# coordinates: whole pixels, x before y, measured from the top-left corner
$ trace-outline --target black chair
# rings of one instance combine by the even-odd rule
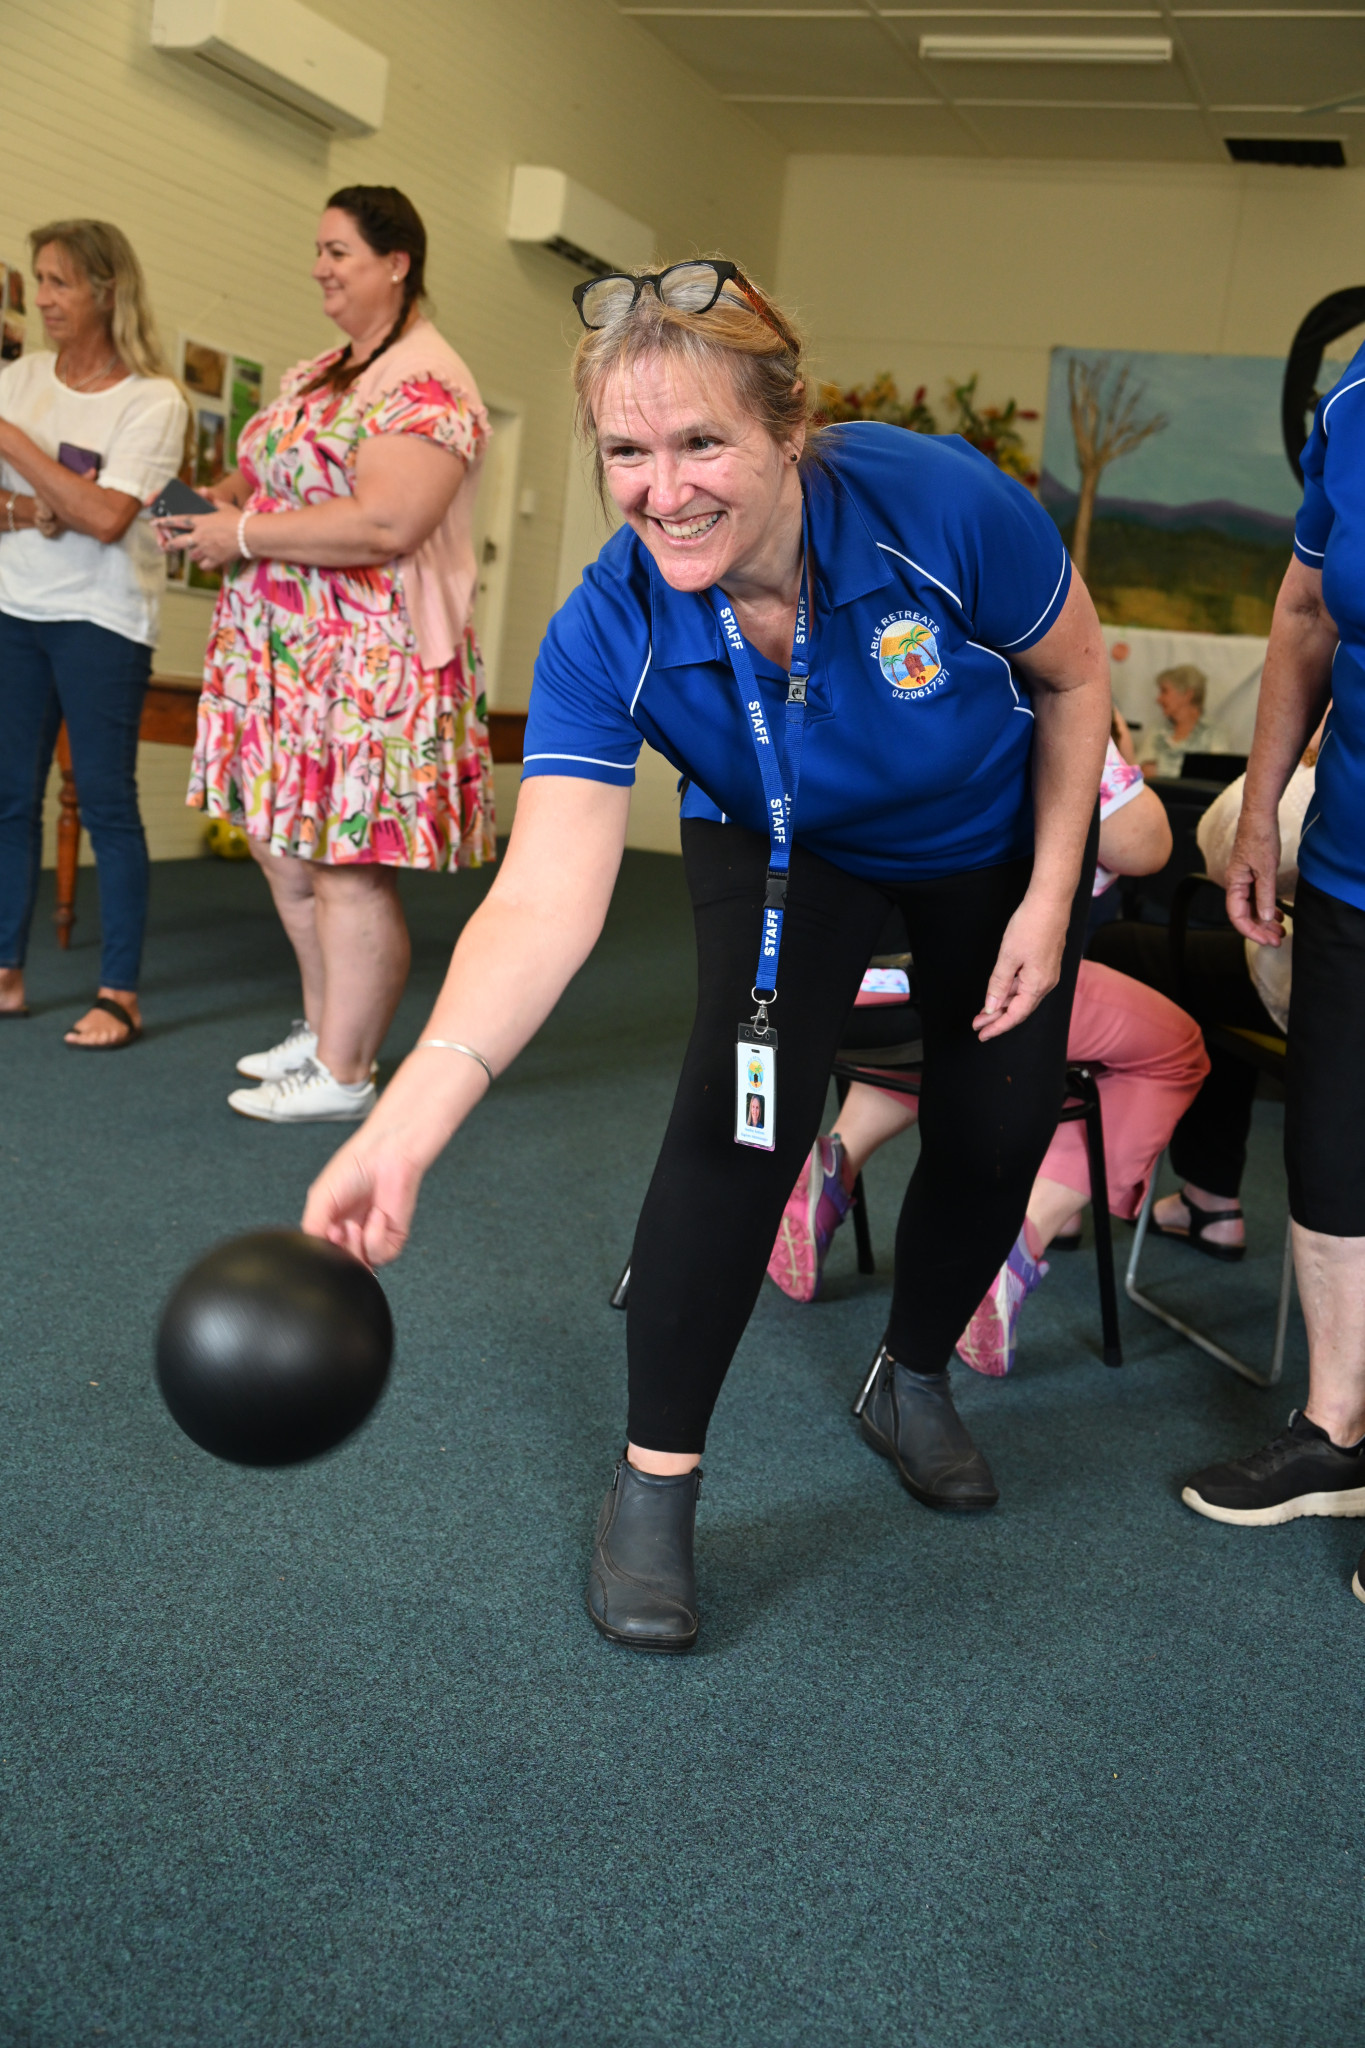
[[[1125,1278],[1125,1293],[1134,1304],[1180,1334],[1253,1385],[1270,1388],[1281,1378],[1293,1281],[1292,1223],[1287,1220],[1272,1358],[1268,1373],[1263,1373],[1142,1292],[1137,1285],[1138,1269],[1157,1192],[1158,1171],[1154,1168],[1145,1201],[1139,1215]],[[1202,1027],[1205,1043],[1248,1063],[1282,1083],[1287,1061],[1286,1039],[1242,1028],[1207,1024]],[[1186,940],[1193,908],[1202,890],[1215,891],[1221,906],[1223,891],[1205,872],[1186,874],[1172,895],[1169,934],[1172,971],[1177,1000],[1184,1003],[1186,991]]]
[[[1166,812],[1173,839],[1173,851],[1165,866],[1156,874],[1121,881],[1119,888],[1125,919],[1167,925],[1175,893],[1187,876],[1203,871],[1204,857],[1197,843],[1197,827],[1205,812],[1221,793],[1222,783],[1184,775],[1172,778],[1154,777],[1147,784],[1158,796]]]
[[[831,1071],[841,1106],[855,1080],[896,1093],[919,1095],[923,1064],[923,1041],[920,1015],[911,1003],[854,1008],[841,1046]],[[1084,1121],[1092,1189],[1092,1203],[1104,1363],[1112,1368],[1123,1365],[1108,1199],[1094,1197],[1094,1190],[1107,1190],[1102,1111],[1096,1076],[1102,1069],[1094,1064],[1067,1064],[1066,1097],[1058,1122]],[[876,1269],[862,1175],[854,1183],[852,1203],[858,1272],[871,1275]]]
[[[854,1008],[831,1073],[841,1107],[855,1080],[896,1093],[919,1095],[923,1064],[923,1034],[919,1011],[909,1002]],[[1107,1190],[1102,1113],[1096,1076],[1102,1069],[1095,1065],[1067,1064],[1067,1094],[1059,1122],[1085,1121],[1092,1189]],[[1104,1363],[1113,1368],[1122,1364],[1111,1228],[1106,1198],[1092,1199]],[[877,1270],[861,1174],[853,1187],[852,1208],[858,1271],[867,1276]],[[629,1261],[609,1298],[612,1308],[626,1309],[632,1268]]]
[[[1243,754],[1225,753],[1186,753],[1181,760],[1181,779],[1198,779],[1225,787],[1246,771],[1249,757]]]

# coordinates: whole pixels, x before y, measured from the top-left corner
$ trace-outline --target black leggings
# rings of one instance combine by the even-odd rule
[[[892,1355],[915,1371],[940,1371],[1013,1243],[1061,1108],[1070,1010],[1085,933],[1097,832],[1093,827],[1073,907],[1060,984],[1021,1026],[984,1045],[972,1031],[1006,924],[1027,888],[1032,862],[1023,860],[917,883],[872,883],[849,875],[798,845],[794,848],[773,1025],[778,1030],[776,1148],[771,1154],[734,1144],[736,1030],[749,1017],[768,854],[767,840],[736,826],[689,820],[682,824],[683,863],[694,907],[698,955],[698,1010],[669,1124],[635,1234],[628,1313],[630,1441],[660,1452],[699,1453],[724,1378],[757,1298],[782,1212],[821,1123],[834,1054],[891,905],[899,905],[908,925],[925,1049],[919,1162],[909,1184],[897,1231],[894,1288],[886,1340]]]
[[[1299,1226],[1326,1236],[1365,1238],[1365,1059],[1365,911],[1312,885],[1301,874],[1294,898],[1292,987],[1289,1018],[1284,1141],[1291,1215]]]

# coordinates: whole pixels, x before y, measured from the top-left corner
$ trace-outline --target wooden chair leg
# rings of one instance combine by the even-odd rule
[[[54,919],[60,949],[69,949],[71,929],[74,925],[81,829],[78,793],[73,774],[67,731],[64,722],[58,734],[56,754],[61,776],[60,803],[57,827],[56,905]]]
[[[1111,1223],[1108,1207],[1107,1180],[1101,1105],[1097,1086],[1092,1076],[1082,1070],[1084,1085],[1079,1091],[1086,1107],[1085,1124],[1091,1185],[1091,1202],[1101,1316],[1104,1363],[1109,1367],[1121,1367],[1123,1360],[1119,1327]]]

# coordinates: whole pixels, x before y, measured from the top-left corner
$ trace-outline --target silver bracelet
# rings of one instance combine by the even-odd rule
[[[495,1078],[491,1066],[485,1056],[472,1047],[462,1043],[438,1038],[425,1038],[417,1043],[416,1049],[427,1047],[453,1050],[466,1056],[482,1067],[491,1086]]]
[[[246,543],[245,536],[245,528],[247,520],[252,515],[247,509],[243,509],[237,523],[236,536],[238,556],[245,560],[250,561],[255,559]]]
[[[11,490],[8,495],[7,516],[9,531],[17,534],[18,530],[15,520],[16,493]]]

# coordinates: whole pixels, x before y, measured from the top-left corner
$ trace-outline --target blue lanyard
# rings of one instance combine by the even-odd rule
[[[755,1023],[766,1026],[766,1007],[774,1001],[791,855],[793,813],[799,786],[809,672],[812,652],[808,575],[809,552],[806,510],[803,501],[802,520],[803,558],[785,714],[783,760],[773,742],[750,656],[729,601],[715,585],[709,594],[721,627],[755,750],[766,803],[770,845],[758,965],[752,995],[760,1010]]]

